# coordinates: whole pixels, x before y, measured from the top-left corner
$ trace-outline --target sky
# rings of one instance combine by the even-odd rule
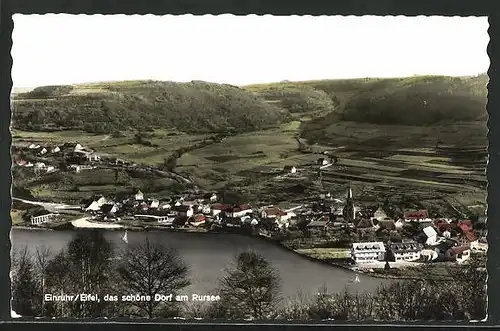
[[[25,15],[15,14],[14,22],[12,57],[13,61],[12,75],[14,87],[25,88],[46,85],[70,84],[103,81],[146,79],[180,81],[200,80],[238,85],[284,81],[378,77],[403,77],[417,75],[434,75],[467,76],[487,72],[489,60],[486,50],[489,39],[487,17],[472,17],[336,16],[261,16],[207,15],[201,16],[185,15],[177,16],[131,15],[73,15],[65,14]]]

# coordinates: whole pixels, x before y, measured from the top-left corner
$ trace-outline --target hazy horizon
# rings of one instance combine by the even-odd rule
[[[305,81],[331,79],[392,78],[434,75],[455,76],[475,76],[488,71],[489,59],[485,49],[489,41],[487,17],[324,16],[287,16],[181,15],[177,16],[133,15],[73,15],[65,14],[25,15],[15,14],[12,55],[13,59],[12,77],[14,88],[32,88],[51,85],[69,85],[99,82],[146,80],[185,82],[196,80],[240,86],[287,81]]]

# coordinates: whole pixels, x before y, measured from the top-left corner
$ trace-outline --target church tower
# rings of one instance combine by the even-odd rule
[[[353,222],[355,219],[355,210],[352,192],[352,190],[350,186],[347,191],[347,196],[346,203],[344,207],[342,212],[344,218],[346,222]]]

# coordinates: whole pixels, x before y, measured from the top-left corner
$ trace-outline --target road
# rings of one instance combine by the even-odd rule
[[[27,204],[38,205],[42,207],[51,212],[58,212],[59,210],[68,209],[80,209],[80,206],[64,204],[54,203],[35,201],[27,200],[13,197],[12,199],[17,201],[22,202]]]

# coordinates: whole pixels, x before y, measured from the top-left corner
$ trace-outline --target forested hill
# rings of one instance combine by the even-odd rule
[[[38,130],[54,128],[81,128],[88,132],[107,133],[119,130],[157,128],[157,127],[172,128],[186,132],[220,132],[225,131],[246,132],[275,126],[287,119],[287,112],[277,106],[267,103],[254,94],[234,86],[209,83],[197,81],[186,83],[147,81],[130,81],[124,82],[101,83],[69,86],[50,86],[40,87],[25,93],[20,93],[14,96],[13,127],[23,130]]]
[[[485,110],[488,78],[486,74],[473,77],[420,76],[405,78],[328,80],[297,82],[283,82],[240,87],[196,81],[185,83],[146,81],[113,82],[66,86],[52,86],[40,87],[25,93],[19,93],[14,96],[13,127],[23,130],[40,130],[49,128],[80,128],[90,132],[109,133],[119,130],[164,127],[192,133],[215,132],[248,132],[275,126],[294,118],[303,118],[304,114],[314,114],[310,123],[316,130],[339,121],[350,121],[362,123],[397,125],[429,125],[438,123],[472,121],[486,121],[487,115]],[[304,130],[312,129],[305,124]]]

